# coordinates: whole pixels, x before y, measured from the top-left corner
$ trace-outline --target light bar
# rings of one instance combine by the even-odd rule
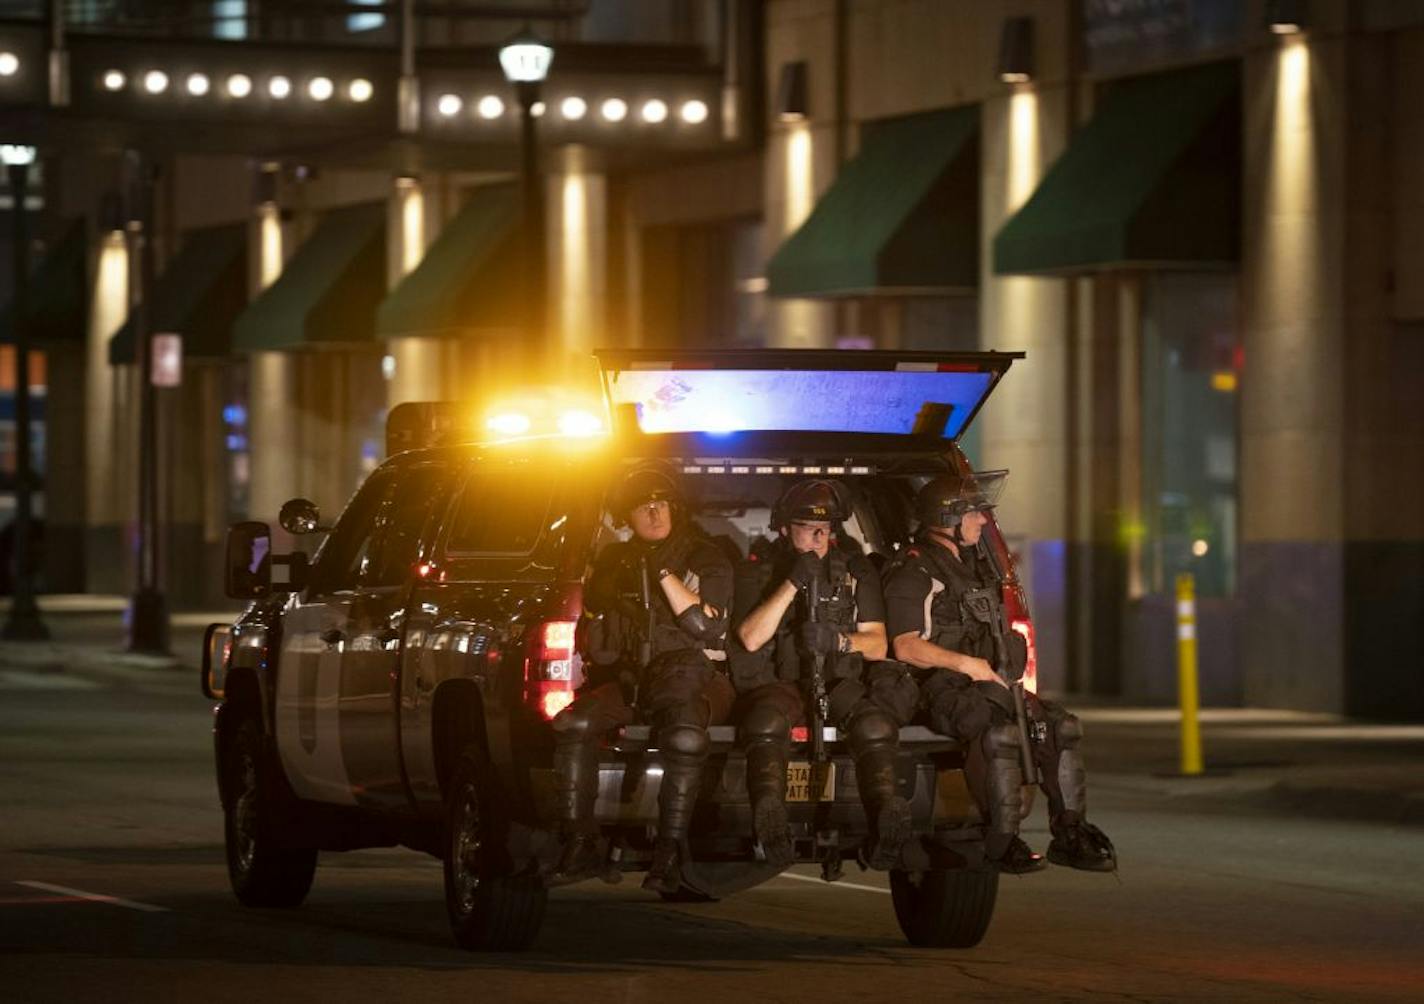
[[[856,465],[848,468],[844,466],[804,465],[759,465],[754,467],[745,465],[693,465],[682,465],[681,472],[686,475],[721,475],[725,474],[742,475],[750,474],[763,475],[798,475],[829,474],[867,476],[875,473],[875,468],[867,465]]]

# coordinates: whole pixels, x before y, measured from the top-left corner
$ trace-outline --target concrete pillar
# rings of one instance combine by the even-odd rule
[[[558,355],[568,362],[570,370],[558,376],[574,380],[596,375],[586,361],[593,350],[603,344],[607,309],[607,262],[608,254],[607,177],[590,169],[586,148],[571,145],[561,150],[561,170],[550,177],[547,219],[550,287],[549,321],[557,333]]]
[[[1250,599],[1242,628],[1245,701],[1249,704],[1340,711],[1345,667],[1342,529],[1344,518],[1343,410],[1345,219],[1345,152],[1347,109],[1347,40],[1339,35],[1292,38],[1248,56],[1245,71],[1245,182],[1242,277],[1244,367],[1241,396],[1241,593]]]
[[[1048,164],[1065,149],[1070,131],[1071,100],[1067,85],[1026,87],[988,98],[982,106],[981,261],[980,331],[982,348],[989,350],[1025,350],[1028,358],[1015,364],[977,420],[982,455],[970,458],[976,467],[1012,470],[999,515],[1026,575],[1037,634],[1040,682],[1045,690],[1063,689],[1066,658],[1066,565],[1068,469],[1067,385],[1069,330],[1068,282],[1061,279],[993,275],[992,240],[1006,220],[1032,193]]]
[[[248,519],[274,520],[282,503],[298,493],[297,474],[300,460],[297,449],[297,430],[296,411],[292,404],[297,393],[297,356],[282,352],[257,352],[249,358],[248,407],[250,471]]]
[[[130,586],[129,565],[132,557],[124,538],[125,526],[133,508],[136,489],[132,465],[123,459],[135,456],[137,407],[135,366],[110,367],[107,344],[125,321],[137,294],[136,259],[122,230],[100,235],[95,264],[85,356],[85,504],[87,531],[86,591],[124,594]]]

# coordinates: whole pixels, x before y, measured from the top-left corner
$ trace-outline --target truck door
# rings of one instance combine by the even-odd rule
[[[348,650],[348,622],[358,583],[373,557],[377,520],[383,503],[395,485],[395,472],[387,467],[374,473],[354,496],[316,557],[307,591],[284,616],[276,701],[276,740],[284,771],[298,797],[340,804],[355,804],[356,798],[347,769],[338,711],[343,685],[343,662]]]
[[[397,810],[409,806],[401,764],[398,701],[407,611],[414,580],[419,578],[424,549],[431,545],[439,514],[448,502],[450,473],[447,466],[434,461],[405,466],[393,491],[383,500],[377,517],[374,555],[362,574],[349,611],[347,651],[342,664],[339,718],[343,757],[358,803]]]

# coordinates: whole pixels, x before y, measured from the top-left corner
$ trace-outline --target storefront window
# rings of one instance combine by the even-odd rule
[[[1236,277],[1229,274],[1165,274],[1146,279],[1142,355],[1142,580],[1149,592],[1172,592],[1177,573],[1192,572],[1199,596],[1231,596],[1236,590],[1238,485],[1238,407],[1241,356],[1238,335]]]

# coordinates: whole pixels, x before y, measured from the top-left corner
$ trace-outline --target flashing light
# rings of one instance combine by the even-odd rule
[[[251,78],[245,74],[235,73],[228,77],[226,83],[226,90],[229,96],[240,100],[250,95],[253,86]]]
[[[668,105],[660,99],[650,99],[642,105],[641,114],[643,121],[649,124],[658,124],[664,122],[668,115]]]
[[[278,100],[282,100],[286,98],[290,95],[292,86],[290,79],[284,76],[279,75],[271,78],[268,83],[268,92],[271,97]]]
[[[504,101],[496,95],[490,94],[481,98],[477,106],[478,115],[487,120],[493,120],[499,118],[504,112]]]
[[[609,98],[603,102],[600,109],[603,118],[610,122],[621,122],[626,118],[628,111],[628,104],[620,98]]]
[[[186,90],[191,95],[200,97],[206,95],[210,89],[210,81],[207,75],[202,73],[192,73],[187,77],[186,84]]]
[[[571,409],[562,413],[558,419],[558,430],[563,435],[573,437],[585,437],[598,435],[604,431],[603,422],[599,417],[583,409]]]
[[[710,114],[707,104],[700,100],[690,100],[681,105],[680,116],[685,123],[694,125],[704,123]]]
[[[451,93],[448,93],[441,96],[437,102],[437,110],[439,114],[447,118],[452,117],[458,114],[463,106],[463,101],[459,96]]]
[[[371,81],[364,78],[358,78],[350,82],[348,89],[348,95],[351,100],[358,103],[364,103],[372,97],[374,89]]]
[[[310,97],[315,101],[323,102],[331,98],[335,89],[333,81],[328,77],[318,76],[309,81],[307,90]]]
[[[560,105],[560,113],[565,120],[576,121],[583,119],[587,111],[587,102],[582,98],[575,95],[564,98]]]
[[[167,74],[160,70],[150,70],[144,76],[143,81],[144,89],[151,94],[160,94],[167,90],[169,79]]]
[[[531,427],[531,421],[527,415],[517,412],[500,412],[489,417],[486,421],[486,427],[491,431],[503,436],[518,436],[527,433]]]
[[[7,77],[12,76],[19,70],[19,59],[13,52],[6,51],[0,53],[0,76]]]

